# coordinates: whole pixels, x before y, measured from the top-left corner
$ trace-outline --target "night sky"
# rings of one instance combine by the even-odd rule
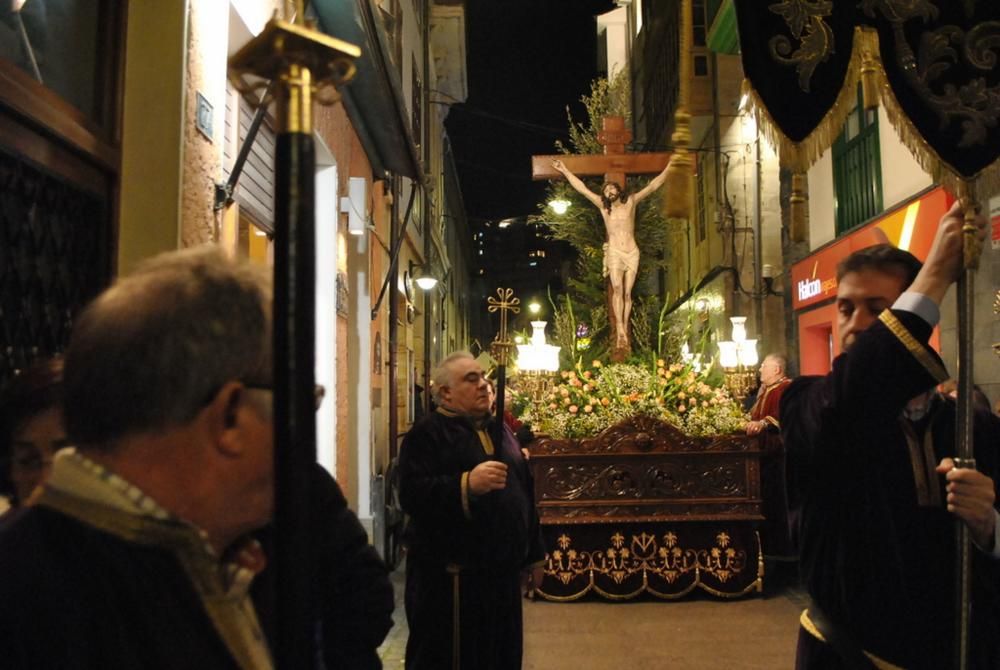
[[[615,9],[612,0],[466,0],[467,58],[469,95],[466,104],[453,105],[446,124],[454,149],[466,210],[473,230],[484,221],[536,213],[538,203],[544,198],[545,182],[531,182],[530,155],[555,152],[554,143],[557,139],[567,140],[566,105],[570,106],[575,122],[584,120],[584,109],[579,99],[590,91],[590,83],[597,75],[596,15]]]

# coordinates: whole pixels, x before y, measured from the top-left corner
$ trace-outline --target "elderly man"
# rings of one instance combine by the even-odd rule
[[[261,546],[249,535],[270,523],[274,502],[270,280],[267,275],[210,247],[159,255],[100,296],[78,318],[66,356],[64,376],[64,414],[68,436],[76,448],[58,452],[51,475],[35,506],[20,512],[0,533],[0,652],[4,668],[271,668],[272,661],[257,609],[248,592],[253,579],[266,565]],[[343,590],[345,571],[364,576],[391,611],[391,589],[385,581],[385,571],[358,569],[357,564],[373,565],[360,527],[346,508],[333,480],[317,472],[313,487],[317,558],[331,567],[316,585],[323,598],[322,629],[327,636],[339,609],[357,601],[357,586]],[[387,632],[385,606],[374,608],[374,625],[383,627],[375,646]],[[336,589],[346,592],[332,605]]]
[[[410,631],[406,652],[407,670],[437,670],[465,668],[480,670],[513,670],[521,668],[522,634],[520,574],[533,567],[533,580],[539,580],[544,557],[527,464],[512,433],[505,427],[503,443],[495,446],[490,435],[490,396],[484,372],[470,353],[458,352],[446,357],[433,374],[438,409],[420,420],[404,438],[399,457],[400,496],[403,509],[409,514],[406,596],[406,613]]]
[[[781,401],[782,433],[802,498],[801,567],[812,602],[801,618],[797,667],[801,669],[872,667],[922,669],[953,667],[955,615],[954,519],[966,524],[979,548],[974,574],[973,667],[996,668],[995,567],[984,554],[995,548],[994,482],[979,470],[954,468],[954,405],[941,406],[941,415],[931,423],[923,397],[947,376],[940,359],[927,343],[938,316],[938,306],[961,268],[963,215],[957,204],[943,218],[924,267],[911,254],[883,244],[853,253],[838,268],[838,328],[844,350],[826,377],[803,377],[792,382]],[[996,437],[987,421],[976,421],[977,466],[990,474],[994,473]],[[982,236],[985,222],[980,216],[975,221]]]
[[[768,429],[776,431],[780,428],[779,415],[780,397],[791,381],[786,375],[787,359],[781,354],[773,353],[766,356],[762,362],[759,371],[761,383],[756,400],[750,411],[751,421],[747,424],[746,431],[748,435],[756,435]]]
[[[795,535],[793,529],[794,514],[789,508],[786,483],[786,461],[781,442],[777,437],[780,428],[779,415],[780,398],[791,382],[786,375],[786,357],[778,353],[771,353],[764,358],[759,369],[761,383],[754,403],[750,411],[751,420],[747,423],[746,433],[751,436],[764,434],[767,438],[762,442],[765,452],[761,460],[761,475],[764,521],[760,527],[762,546],[768,570],[770,587],[782,588],[786,578],[791,577],[795,566]]]

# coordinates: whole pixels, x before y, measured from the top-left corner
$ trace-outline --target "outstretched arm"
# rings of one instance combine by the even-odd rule
[[[582,181],[567,168],[561,160],[556,159],[552,161],[552,167],[561,173],[567,180],[572,187],[592,203],[599,208],[603,207],[603,203],[601,197],[590,190],[586,186]]]
[[[644,187],[633,196],[636,204],[649,195],[656,191],[664,182],[670,165],[670,160],[666,167]]]

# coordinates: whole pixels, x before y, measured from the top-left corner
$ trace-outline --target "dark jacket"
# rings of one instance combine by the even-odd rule
[[[782,395],[781,411],[782,432],[796,496],[801,506],[801,570],[810,596],[834,623],[844,628],[863,648],[895,664],[909,668],[950,668],[952,655],[954,616],[954,517],[945,510],[943,478],[932,471],[941,458],[954,455],[954,406],[949,402],[933,408],[933,415],[914,427],[920,436],[914,449],[906,442],[902,412],[910,399],[932,388],[943,368],[937,354],[927,346],[931,327],[912,312],[893,312],[895,331],[880,320],[862,334],[847,352],[836,359],[828,376],[797,378]],[[977,422],[976,451],[979,468],[995,478],[996,431],[989,416]],[[977,611],[986,614],[997,606],[989,583],[997,573],[990,560],[981,555],[976,558]],[[933,436],[928,454],[923,435],[928,429]],[[976,625],[988,625],[985,617]]]

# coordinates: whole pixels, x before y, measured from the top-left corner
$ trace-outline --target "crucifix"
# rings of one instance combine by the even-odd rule
[[[597,155],[540,155],[532,157],[532,179],[537,180],[565,177],[570,185],[599,209],[606,227],[607,241],[604,245],[604,274],[607,278],[609,324],[613,335],[612,359],[617,362],[623,361],[631,351],[630,336],[631,293],[637,276],[640,252],[634,238],[635,218],[638,203],[662,185],[666,178],[666,169],[670,162],[671,153],[626,153],[625,148],[632,138],[622,116],[604,117],[598,139],[604,147],[604,153]],[[626,177],[631,174],[659,173],[647,185],[633,195],[626,192]],[[604,183],[599,194],[591,191],[577,175],[604,175]]]

